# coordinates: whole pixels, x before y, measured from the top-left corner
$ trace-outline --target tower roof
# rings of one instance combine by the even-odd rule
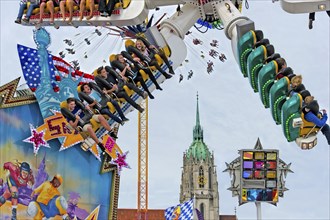
[[[193,143],[192,143],[187,151],[186,156],[189,159],[191,156],[199,160],[204,160],[208,157],[210,157],[210,152],[206,144],[204,143],[203,138],[203,130],[200,123],[199,108],[199,104],[198,93],[197,95],[197,99],[196,118],[196,125],[194,126],[193,133]]]

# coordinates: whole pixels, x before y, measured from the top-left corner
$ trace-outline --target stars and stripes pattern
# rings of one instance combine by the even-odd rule
[[[190,200],[179,205],[170,207],[165,210],[165,219],[167,220],[171,220],[175,219],[180,220],[192,220],[193,218],[193,199],[190,199]]]
[[[27,83],[27,84],[32,91],[35,91],[38,87],[40,85],[41,79],[43,72],[39,64],[40,60],[40,55],[39,55],[37,50],[32,48],[17,44],[19,45],[17,46],[19,57],[24,77]],[[47,63],[50,68],[49,69],[49,73],[50,81],[54,90],[58,89],[58,86],[57,86],[55,77],[56,73],[53,64],[52,56],[48,55]]]
[[[53,61],[55,66],[59,73],[62,77],[66,77],[69,73],[72,77],[78,78],[82,77],[82,81],[80,82],[89,82],[94,80],[94,76],[90,74],[88,74],[78,70],[76,70],[67,62],[61,58],[56,56],[53,56]]]
[[[33,92],[37,89],[41,82],[41,76],[44,74],[42,69],[39,64],[40,60],[40,56],[36,49],[31,48],[18,44],[17,46],[19,57],[21,64],[23,75],[29,87]],[[77,79],[81,79],[81,83],[85,82],[89,82],[94,80],[94,76],[74,69],[71,65],[61,58],[50,54],[48,54],[47,61],[47,65],[49,72],[49,80],[55,92],[59,91],[58,81],[60,81],[62,77],[66,76],[69,74]]]

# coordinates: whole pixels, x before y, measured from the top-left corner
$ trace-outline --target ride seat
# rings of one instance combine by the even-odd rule
[[[32,15],[35,15],[40,14],[40,8],[39,6],[37,7],[32,11]],[[26,14],[29,7],[31,3],[29,2],[27,2],[27,9],[24,10],[24,14]],[[57,7],[54,7],[54,13],[56,13],[60,11],[60,9],[57,5]],[[49,11],[47,7],[45,7],[44,12],[45,13],[49,13]]]
[[[290,85],[290,81],[288,77],[283,77],[272,85],[270,89],[269,96],[269,100],[271,113],[273,118],[276,123],[277,124],[281,124],[281,110],[283,105],[286,100],[286,96],[289,90]]]
[[[138,57],[142,60],[145,60],[143,55],[141,53],[136,47],[135,49],[135,43],[131,40],[130,39],[125,41],[125,48],[127,52],[133,56],[133,54]],[[163,64],[163,60],[161,58],[158,54],[155,54],[155,58],[159,66],[161,66]],[[155,67],[151,66],[148,67],[153,71],[157,70],[156,69]]]
[[[250,30],[250,31],[244,34],[238,41],[237,46],[239,62],[240,68],[242,73],[244,77],[247,77],[247,58],[253,49],[254,46],[257,41],[256,35],[254,31],[252,30]]]
[[[118,68],[118,62],[120,62],[116,60],[116,56],[115,54],[111,54],[109,57],[109,62],[110,60],[111,66],[112,66],[116,68]],[[142,77],[145,82],[149,79],[149,76],[141,69],[140,68],[139,73],[140,73]],[[141,86],[140,82],[138,82],[137,85],[140,86]]]
[[[258,77],[258,89],[260,97],[261,100],[265,108],[269,108],[269,94],[271,86],[274,84],[276,74],[278,73],[278,66],[277,62],[273,60],[262,67],[259,72]]]
[[[115,114],[116,110],[112,103],[111,102],[107,102],[107,105],[111,113]],[[81,91],[81,86],[80,84],[77,88],[77,92],[80,93]],[[105,116],[108,120],[109,117],[106,115],[102,115]]]
[[[254,92],[258,92],[258,75],[260,70],[263,66],[264,62],[267,58],[268,54],[267,55],[267,50],[266,46],[262,45],[258,47],[250,53],[247,59],[247,73],[252,89],[253,87]]]
[[[294,123],[293,123],[295,119],[299,119],[300,121],[301,116],[302,100],[303,102],[302,97],[300,94],[296,93],[287,100],[284,103],[282,107],[282,114],[281,119],[283,132],[288,142],[294,141],[295,139],[300,137],[300,126],[294,126]]]
[[[123,87],[128,96],[130,96],[134,94],[134,91],[130,89],[125,85]],[[121,103],[123,103],[127,101],[123,98],[118,98],[117,100]],[[97,69],[93,71],[93,75],[96,76],[98,75],[97,70]]]
[[[315,127],[317,126],[313,123],[306,120],[305,120],[303,111],[301,114],[301,118],[303,123],[303,125],[300,130],[300,137],[303,137],[307,135],[307,134],[311,134],[312,135],[318,133],[318,132],[320,129],[319,127]],[[320,118],[322,117],[319,113],[318,117]]]
[[[96,131],[100,128],[100,124],[93,119],[90,119],[90,124],[91,124],[94,131]],[[63,100],[60,104],[60,108],[63,109],[67,109],[68,111],[68,107],[66,99],[64,102]],[[80,132],[83,134],[83,138],[84,137],[88,136],[88,133],[86,132],[82,132],[84,131]],[[65,111],[60,110],[62,111],[61,112],[64,117],[65,118],[66,118]],[[69,126],[69,123],[68,124]]]

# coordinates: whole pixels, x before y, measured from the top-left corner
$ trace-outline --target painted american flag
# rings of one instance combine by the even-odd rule
[[[36,49],[31,48],[18,44],[17,46],[19,57],[21,64],[23,75],[29,87],[34,93],[40,84],[41,80],[42,70],[39,64],[40,59],[40,55]],[[94,76],[75,69],[68,63],[66,61],[59,57],[48,54],[48,58],[47,62],[49,71],[49,75],[51,84],[55,92],[59,91],[58,83],[60,83],[61,78],[69,74],[73,77],[77,78],[77,79],[82,77],[81,83],[85,82],[94,81]]]

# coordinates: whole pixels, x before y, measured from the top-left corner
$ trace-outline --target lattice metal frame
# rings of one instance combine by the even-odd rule
[[[138,112],[138,192],[137,201],[138,205],[137,210],[137,220],[147,220],[148,202],[148,98],[141,102],[141,107],[145,109],[143,113]]]

